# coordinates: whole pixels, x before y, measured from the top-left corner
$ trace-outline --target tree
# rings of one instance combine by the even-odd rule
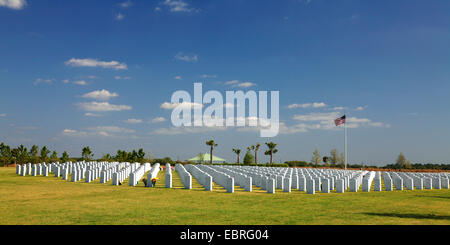
[[[94,156],[92,155],[94,155],[89,146],[85,147],[82,150],[82,156],[83,160],[88,161]]]
[[[200,164],[203,164],[204,162],[204,154],[203,153],[199,153],[199,160]]]
[[[405,168],[406,166],[407,160],[405,156],[404,156],[402,152],[401,152],[398,157],[396,161],[396,165],[400,168]]]
[[[214,147],[216,147],[219,145],[215,143],[214,140],[210,140],[206,142],[206,145],[210,146],[210,164],[214,163],[213,162],[213,151]]]
[[[318,165],[321,161],[321,156],[317,148],[315,148],[315,151],[314,149],[312,160],[311,160],[313,164]]]
[[[323,159],[324,164],[327,166],[328,166],[329,158],[328,156],[324,156]]]
[[[69,155],[65,150],[62,155],[61,160],[63,163],[68,162],[70,160]]]
[[[244,157],[244,164],[248,165],[253,164],[255,163],[254,158],[254,156],[252,155],[250,150],[249,149]]]
[[[18,148],[14,148],[11,150],[11,154],[13,161],[14,159],[14,163],[17,163],[19,156],[19,152]]]
[[[237,163],[240,164],[240,156],[241,150],[240,149],[236,149],[234,148],[232,149],[235,154],[237,154]]]
[[[144,162],[145,154],[144,150],[141,148],[140,148],[137,153],[138,162],[142,163]]]
[[[56,150],[55,152],[54,150],[50,157],[51,161],[53,162],[57,162],[59,160],[58,157]]]
[[[345,167],[345,154],[343,153],[341,153],[339,158],[338,160],[339,164],[341,167]]]
[[[50,152],[51,151],[45,146],[41,148],[40,157],[41,157],[41,161],[43,162],[47,162],[48,160],[48,155]]]
[[[34,145],[33,145],[30,150],[30,157],[31,163],[35,164],[38,163],[39,159],[39,150],[38,146]]]
[[[329,159],[332,165],[333,164],[338,164],[339,162],[339,158],[338,151],[337,149],[333,149],[332,151],[331,149],[330,155],[330,159]]]
[[[16,158],[19,163],[24,164],[26,163],[29,158],[29,156],[27,148],[22,145],[21,145],[17,148],[18,152]]]
[[[255,145],[257,146],[252,146],[253,151],[254,149],[255,159],[255,163],[258,164],[258,158],[257,154],[261,145],[259,142]]]
[[[0,154],[5,167],[7,167],[9,163],[10,163],[12,158],[12,154],[10,146],[6,145],[2,142],[0,145]]]
[[[265,142],[266,146],[270,149],[265,152],[265,155],[270,155],[270,164],[273,165],[273,154],[276,154],[278,151],[278,149],[276,149],[277,144],[276,144],[272,142],[266,142],[266,144]]]

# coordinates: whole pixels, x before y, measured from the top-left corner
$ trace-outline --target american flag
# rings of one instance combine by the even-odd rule
[[[346,123],[346,115],[345,115],[341,117],[336,119],[335,122],[336,126],[338,126],[342,124]]]

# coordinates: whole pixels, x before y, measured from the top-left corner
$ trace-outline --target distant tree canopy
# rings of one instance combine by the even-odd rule
[[[244,164],[254,164],[255,162],[254,156],[251,152],[251,151],[248,150],[246,153],[246,155],[244,157]]]

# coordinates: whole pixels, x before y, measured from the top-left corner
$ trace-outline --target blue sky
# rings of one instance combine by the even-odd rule
[[[343,113],[341,106],[347,109],[347,115],[353,121],[349,133],[349,162],[382,165],[393,162],[401,151],[413,162],[449,163],[449,131],[450,47],[450,1],[418,1],[232,0],[218,0],[90,1],[0,0],[0,140],[11,145],[46,145],[60,153],[66,149],[72,156],[79,156],[83,146],[89,145],[99,158],[104,153],[114,154],[117,149],[129,150],[142,147],[156,157],[169,156],[182,161],[208,149],[204,142],[212,137],[219,144],[215,154],[232,161],[236,158],[231,148],[245,149],[249,145],[270,140],[278,143],[279,152],[275,157],[275,161],[310,160],[315,147],[324,155],[334,148],[343,150],[343,128],[327,127],[320,118],[332,118]],[[273,139],[260,138],[258,132],[231,128],[224,130],[205,129],[187,130],[173,129],[170,121],[171,109],[164,106],[175,90],[193,91],[193,82],[203,82],[203,90],[255,90],[280,91],[280,117],[283,131]],[[259,160],[269,161],[261,150]]]

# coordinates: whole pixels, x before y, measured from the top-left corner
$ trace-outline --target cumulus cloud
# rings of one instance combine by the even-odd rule
[[[24,8],[27,4],[28,3],[24,0],[0,0],[0,7],[5,7],[10,8],[15,10],[19,10]]]
[[[197,62],[198,60],[198,55],[196,54],[185,54],[182,52],[178,52],[180,53],[176,54],[174,58],[181,61],[190,62]]]
[[[128,76],[123,77],[119,76],[118,76],[113,77],[117,80],[131,80],[132,78]]]
[[[228,81],[222,83],[225,85],[231,85],[232,87],[249,88],[247,87],[257,86],[257,84],[250,82],[241,82],[238,80],[232,80]]]
[[[108,69],[121,70],[126,70],[128,69],[126,64],[125,63],[121,63],[117,61],[107,61],[109,62],[104,61],[100,61],[96,59],[77,59],[73,58],[69,60],[64,63],[68,66],[77,67],[99,67]]]
[[[85,113],[85,116],[90,117],[99,117],[103,115],[87,112],[89,113]]]
[[[80,80],[76,81],[73,81],[73,84],[84,86],[88,84],[85,80]]]
[[[288,106],[288,109],[303,108],[320,108],[328,106],[325,103],[321,102],[315,102],[313,103],[297,104],[292,104]]]
[[[135,133],[135,130],[113,126],[99,126],[95,127],[91,127],[81,131],[77,130],[69,129],[64,129],[62,133],[62,134],[66,136],[79,137],[92,136],[99,137],[97,136],[110,137],[114,137],[127,136],[127,135]]]
[[[153,119],[152,118],[151,123],[160,123],[165,121],[167,120],[163,117],[158,117]]]
[[[55,80],[53,79],[46,79],[38,78],[34,81],[33,85],[37,85],[41,83],[50,84]]]
[[[129,0],[121,3],[119,3],[120,8],[121,7],[124,8],[128,8],[132,6],[133,5],[132,1]]]
[[[242,82],[244,83],[240,83],[235,86],[240,87],[247,88],[249,87],[256,86],[256,84],[251,82]]]
[[[293,119],[301,122],[300,124],[292,125],[294,126],[285,127],[285,132],[291,132],[297,130],[310,130],[314,129],[319,130],[336,130],[340,128],[335,126],[334,120],[343,115],[339,112],[327,112],[323,113],[312,113],[301,115],[294,115]],[[389,128],[391,125],[380,122],[374,122],[367,118],[347,117],[346,124],[347,128],[372,127],[384,127]]]
[[[98,90],[94,91],[85,94],[81,97],[86,98],[100,100],[108,100],[111,98],[117,97],[118,95],[118,94],[114,92],[112,93],[107,90],[103,89],[102,90]]]
[[[115,20],[118,20],[119,21],[124,19],[125,17],[126,16],[120,13],[119,13],[115,15]]]
[[[95,112],[101,112],[114,111],[118,111],[131,110],[132,108],[131,106],[125,105],[117,105],[111,104],[107,102],[97,102],[93,101],[95,102],[81,103],[80,102],[79,107],[84,110],[86,111]]]
[[[217,78],[217,75],[213,75],[203,74],[199,77],[204,78]]]
[[[362,111],[366,109],[368,107],[366,106],[360,106],[354,109],[356,111]]]
[[[203,105],[201,104],[189,102],[175,103],[164,102],[164,103],[160,105],[160,108],[168,110],[172,110],[176,108],[176,107],[180,105],[182,109],[183,108],[190,108],[199,107],[203,107]]]
[[[128,119],[124,121],[125,123],[134,124],[139,124],[143,122],[143,120],[139,119]]]
[[[168,7],[170,12],[198,12],[198,10],[194,8],[190,7],[190,5],[184,1],[182,0],[164,0],[164,2],[162,2],[162,4]]]

